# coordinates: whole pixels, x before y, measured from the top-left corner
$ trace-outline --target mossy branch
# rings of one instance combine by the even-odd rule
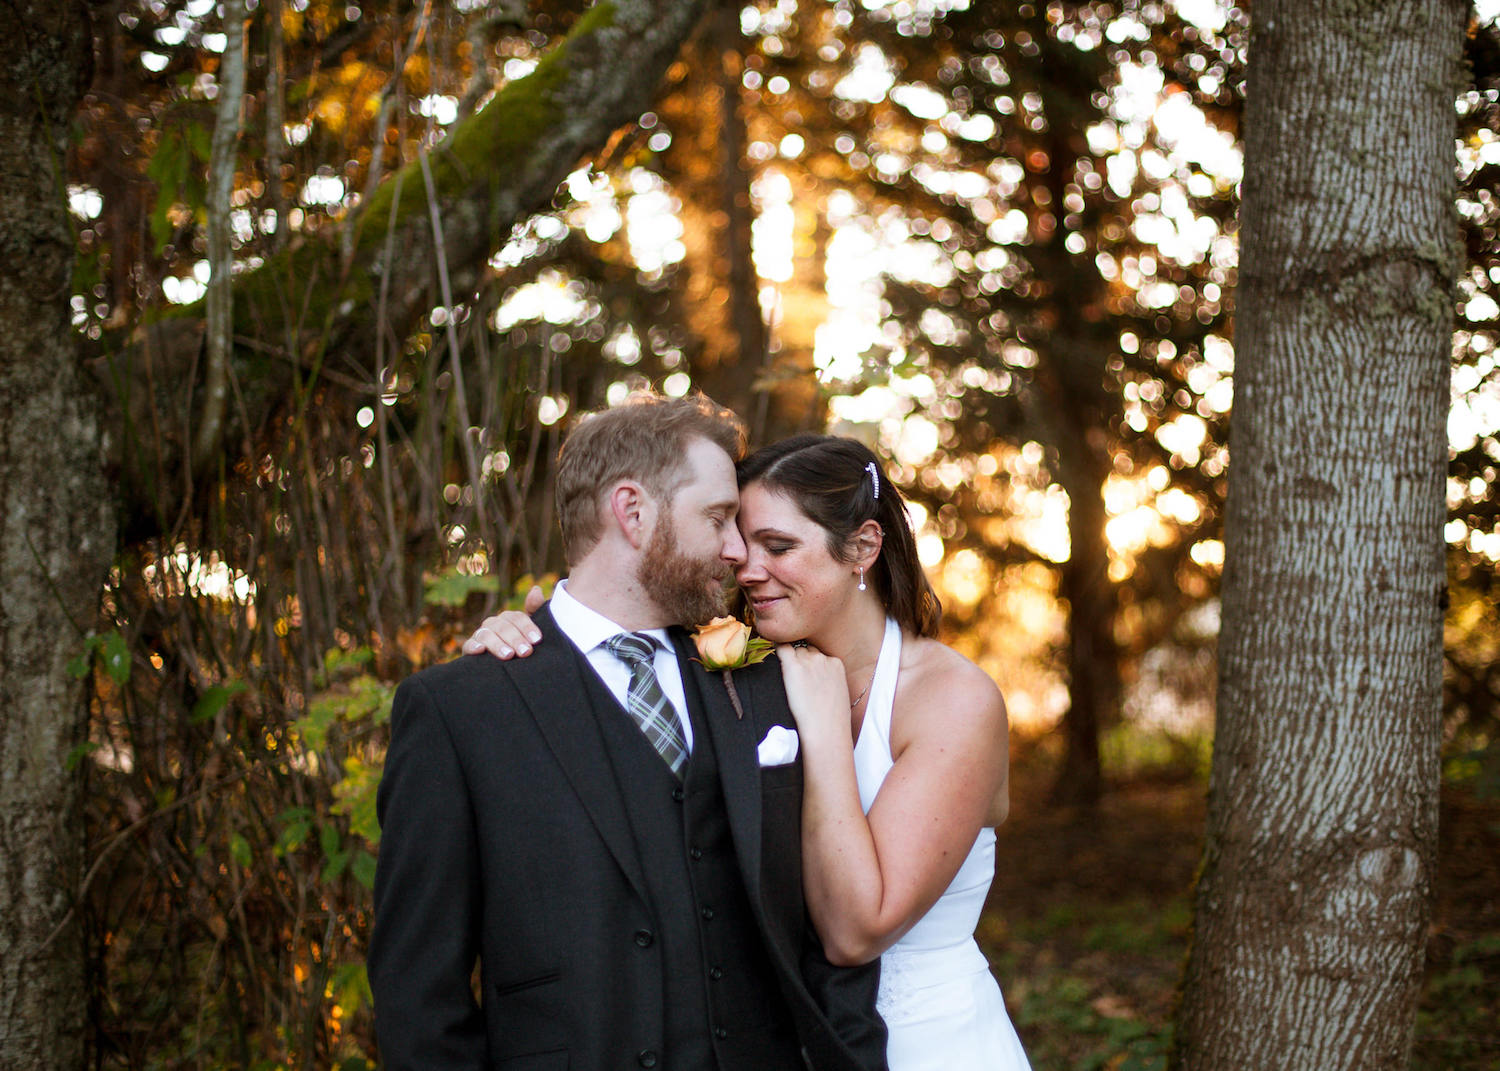
[[[649,107],[654,89],[711,0],[601,0],[527,76],[509,83],[482,108],[454,125],[429,159],[444,241],[442,253],[456,300],[462,301],[479,286],[490,258],[521,222],[550,203],[559,184],[581,159],[603,147],[614,132]],[[439,301],[433,236],[424,198],[412,194],[425,188],[418,162],[413,162],[389,176],[342,226],[356,229],[351,243],[341,231],[290,242],[261,266],[235,277],[233,378],[241,392],[244,442],[312,382],[322,381],[325,361],[334,352],[351,359],[342,366],[369,366],[378,331],[404,338]],[[116,350],[127,374],[111,377],[129,393],[116,399],[134,427],[150,427],[149,412],[170,413],[194,367],[204,310],[202,302],[148,316],[130,342]],[[180,469],[185,442],[164,443],[171,456],[155,458],[153,473],[129,473],[125,484],[162,493],[183,481],[160,477]],[[182,339],[181,345],[155,347],[153,376],[130,374],[145,358],[150,334]],[[135,503],[136,517],[172,515],[164,503]],[[150,395],[150,382],[170,386],[170,394]],[[176,426],[170,416],[157,424]],[[226,428],[225,444],[236,441]]]

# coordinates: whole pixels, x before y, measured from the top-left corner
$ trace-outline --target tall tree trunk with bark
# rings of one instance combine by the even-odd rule
[[[1270,0],[1255,7],[1250,53],[1236,371],[1217,729],[1206,849],[1174,1062],[1177,1069],[1398,1070],[1408,1066],[1435,860],[1444,588],[1444,481],[1453,280],[1460,253],[1453,214],[1455,110],[1466,9],[1461,0],[1380,0],[1335,5]]]
[[[66,769],[84,731],[84,685],[64,669],[83,644],[79,630],[90,628],[115,543],[99,446],[98,399],[82,370],[68,313],[75,244],[66,209],[64,163],[69,125],[93,64],[88,9],[77,1],[20,0],[10,6],[11,53],[0,67],[0,419],[0,950],[0,1063],[7,1067],[72,1069],[81,1066],[85,1002],[81,932],[71,913],[82,857],[79,805],[81,774]]]

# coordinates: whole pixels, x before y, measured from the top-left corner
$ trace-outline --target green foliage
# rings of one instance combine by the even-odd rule
[[[326,995],[333,1000],[344,1018],[348,1018],[363,1007],[369,1006],[372,1000],[366,965],[359,962],[342,964],[333,970],[326,987]],[[355,1057],[359,1062],[351,1064],[351,1060],[346,1060],[339,1066],[344,1067],[356,1066],[361,1067],[372,1066]]]
[[[345,757],[343,778],[333,786],[335,801],[331,809],[333,813],[345,816],[349,822],[350,831],[363,839],[373,847],[379,844],[380,830],[376,813],[376,794],[382,769],[367,763],[356,754]]]
[[[147,175],[157,186],[157,198],[150,216],[150,229],[159,256],[172,239],[175,227],[170,215],[179,203],[189,205],[196,217],[202,214],[206,196],[205,168],[211,155],[211,135],[203,125],[191,120],[164,125],[160,138],[147,166]]]
[[[79,680],[91,673],[96,655],[108,678],[118,685],[124,685],[129,681],[132,667],[129,647],[122,633],[117,628],[101,634],[91,634],[85,638],[84,648],[67,663],[65,671]]]
[[[1164,729],[1145,729],[1130,721],[1122,721],[1103,732],[1100,741],[1102,766],[1116,779],[1131,781],[1143,779],[1195,781],[1206,784],[1212,758],[1212,735],[1206,726],[1186,734]]]
[[[282,812],[277,819],[280,831],[272,850],[279,858],[297,850],[305,843],[313,828],[313,811],[306,807],[294,807]]]
[[[229,845],[231,858],[242,867],[249,868],[253,862],[252,850],[247,839],[241,835],[236,833],[231,835]]]
[[[194,707],[191,719],[194,723],[212,720],[225,708],[233,697],[244,692],[247,686],[243,681],[232,681],[225,684],[211,686],[199,698]]]
[[[475,593],[494,594],[500,591],[499,578],[491,574],[471,575],[455,568],[429,578],[424,585],[424,601],[430,606],[457,608],[464,606],[470,595]]]
[[[1170,1046],[1170,1029],[1153,1025],[1122,1011],[1106,1012],[1110,1002],[1100,998],[1098,982],[1062,973],[1029,990],[1016,1015],[1017,1026],[1031,1043],[1029,1054],[1034,1067],[1066,1067],[1072,1071],[1163,1071]],[[1070,1049],[1083,1051],[1062,1063],[1056,1060],[1052,1039],[1068,1039]]]
[[[71,749],[65,760],[65,769],[70,772],[76,769],[81,762],[88,756],[99,749],[101,745],[92,741],[86,741]]]
[[[363,669],[373,660],[373,652],[366,646],[347,652],[335,649],[326,654],[324,668],[317,681],[325,686],[312,697],[305,716],[293,724],[308,748],[318,752],[327,746],[330,731],[340,723],[350,726],[359,726],[364,723],[381,725],[388,720],[395,686],[380,680]]]
[[[1453,786],[1464,788],[1480,799],[1500,799],[1500,744],[1492,744],[1447,755],[1443,759],[1443,779]]]
[[[1500,934],[1486,934],[1456,945],[1447,961],[1430,969],[1417,1020],[1412,1071],[1449,1071],[1456,1068],[1493,1067],[1500,1056],[1500,1040],[1493,1029],[1500,1013]]]

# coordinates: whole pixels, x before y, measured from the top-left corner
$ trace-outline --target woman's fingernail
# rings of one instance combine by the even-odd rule
[[[517,650],[523,655],[529,654],[531,649],[527,644],[519,644]]]
[[[500,657],[505,658],[511,657],[513,653],[509,647],[501,647],[499,650]]]

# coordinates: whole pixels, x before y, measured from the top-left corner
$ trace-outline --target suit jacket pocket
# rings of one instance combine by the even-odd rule
[[[508,995],[538,988],[557,981],[560,977],[560,971],[550,971],[542,974],[526,978],[495,984],[494,989],[495,996],[504,998]]]
[[[761,786],[763,795],[801,789],[803,780],[802,763],[794,761],[781,765],[760,767]]]
[[[569,1064],[569,1053],[565,1048],[543,1052],[523,1054],[490,1062],[490,1067],[495,1071],[567,1071]]]
[[[498,982],[490,987],[484,1007],[492,1067],[547,1071],[556,1068],[566,1068],[568,1061],[567,1011],[561,971],[552,971]]]

